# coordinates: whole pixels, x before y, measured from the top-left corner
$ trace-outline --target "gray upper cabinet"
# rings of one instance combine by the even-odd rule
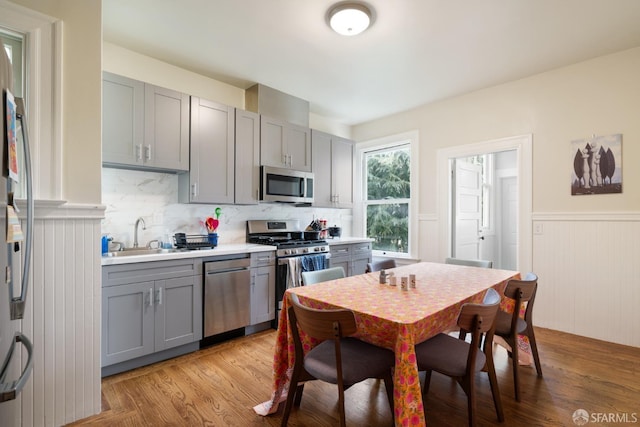
[[[189,171],[189,95],[145,83],[145,131],[143,153],[143,160],[145,165],[166,170]]]
[[[235,141],[234,108],[225,105],[191,96],[191,134],[190,157],[190,173],[179,176],[179,202],[184,203],[234,203],[234,145]]]
[[[142,165],[142,148],[144,133],[144,83],[136,80],[104,72],[103,77],[103,110],[102,141],[103,163],[110,165],[127,165],[138,166]]]
[[[179,92],[151,85],[132,79],[104,72],[103,77],[103,164],[107,166],[137,169],[173,171],[181,172],[189,170],[189,96]]]
[[[353,204],[353,142],[347,139],[312,129],[312,160],[315,183],[314,206],[323,207],[351,208]]]
[[[260,151],[261,159],[261,165],[311,172],[311,147],[310,128],[289,123],[282,120],[272,118],[261,115],[261,147]]]
[[[235,114],[235,204],[256,204],[259,202],[260,169],[260,117],[257,113],[236,109]]]

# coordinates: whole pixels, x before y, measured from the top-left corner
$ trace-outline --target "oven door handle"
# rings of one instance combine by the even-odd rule
[[[298,258],[306,255],[299,255],[299,256],[280,258],[279,258],[277,262],[278,265],[283,265],[288,264],[288,260],[292,258]],[[308,255],[324,255],[326,260],[331,258],[331,254],[329,253],[323,253],[319,254],[305,254]]]

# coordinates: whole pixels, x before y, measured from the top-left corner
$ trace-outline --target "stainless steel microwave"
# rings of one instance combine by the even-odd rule
[[[260,200],[266,202],[309,203],[313,203],[313,195],[314,177],[313,173],[265,166],[261,166]]]

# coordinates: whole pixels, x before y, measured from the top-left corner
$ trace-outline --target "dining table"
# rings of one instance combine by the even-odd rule
[[[502,294],[508,280],[513,278],[520,279],[519,272],[507,270],[462,266],[429,262],[420,262],[390,269],[386,271],[396,277],[396,286],[381,282],[379,272],[367,273],[324,282],[309,286],[291,287],[285,292],[279,317],[273,365],[272,395],[269,400],[254,407],[255,412],[261,415],[268,415],[276,412],[280,403],[286,400],[294,360],[293,341],[287,312],[290,294],[296,294],[303,305],[319,309],[349,309],[355,314],[357,328],[355,337],[372,344],[390,349],[395,353],[394,380],[394,418],[396,426],[425,426],[424,409],[414,346],[440,333],[454,331],[461,306],[466,303],[481,303],[487,289],[493,288]],[[304,346],[307,351],[318,343],[314,339],[301,333]],[[415,277],[415,287],[401,285],[402,278]],[[509,310],[509,300],[500,305]]]

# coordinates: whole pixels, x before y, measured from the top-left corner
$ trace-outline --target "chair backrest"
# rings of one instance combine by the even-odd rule
[[[321,310],[308,307],[301,304],[294,293],[290,299],[291,303],[289,314],[292,327],[296,322],[303,331],[310,336],[319,340],[338,339],[342,337],[352,335],[356,332],[357,328],[354,314],[351,310],[341,309],[331,309]]]
[[[484,352],[486,357],[491,357],[493,339],[495,328],[495,321],[499,307],[499,301],[492,304],[475,304],[467,303],[462,306],[458,318],[457,323],[461,330],[471,333],[471,341],[467,358],[467,374],[470,375],[473,373],[478,352],[481,346],[483,336],[485,337],[484,344]]]
[[[504,295],[507,297],[515,300],[514,313],[512,324],[512,331],[516,329],[517,320],[523,303],[527,303],[524,319],[528,325],[531,325],[532,312],[537,288],[538,277],[533,273],[527,273],[524,278],[520,280],[514,279],[509,280],[505,288]]]
[[[501,299],[501,297],[499,293],[493,288],[488,288],[483,299],[483,304],[491,304],[500,303]]]
[[[337,266],[339,267],[333,267],[321,270],[310,271],[306,271],[301,273],[303,285],[310,285],[322,282],[341,278],[345,278],[345,273],[343,267]]]
[[[386,269],[396,268],[397,267],[396,262],[394,259],[384,259],[386,260],[382,260],[370,263],[367,263],[367,266],[365,272],[369,273],[370,272],[374,272]]]
[[[492,261],[488,260],[468,260],[466,259],[454,258],[449,257],[445,259],[445,263],[448,264],[456,265],[469,266],[487,268],[492,268]]]

